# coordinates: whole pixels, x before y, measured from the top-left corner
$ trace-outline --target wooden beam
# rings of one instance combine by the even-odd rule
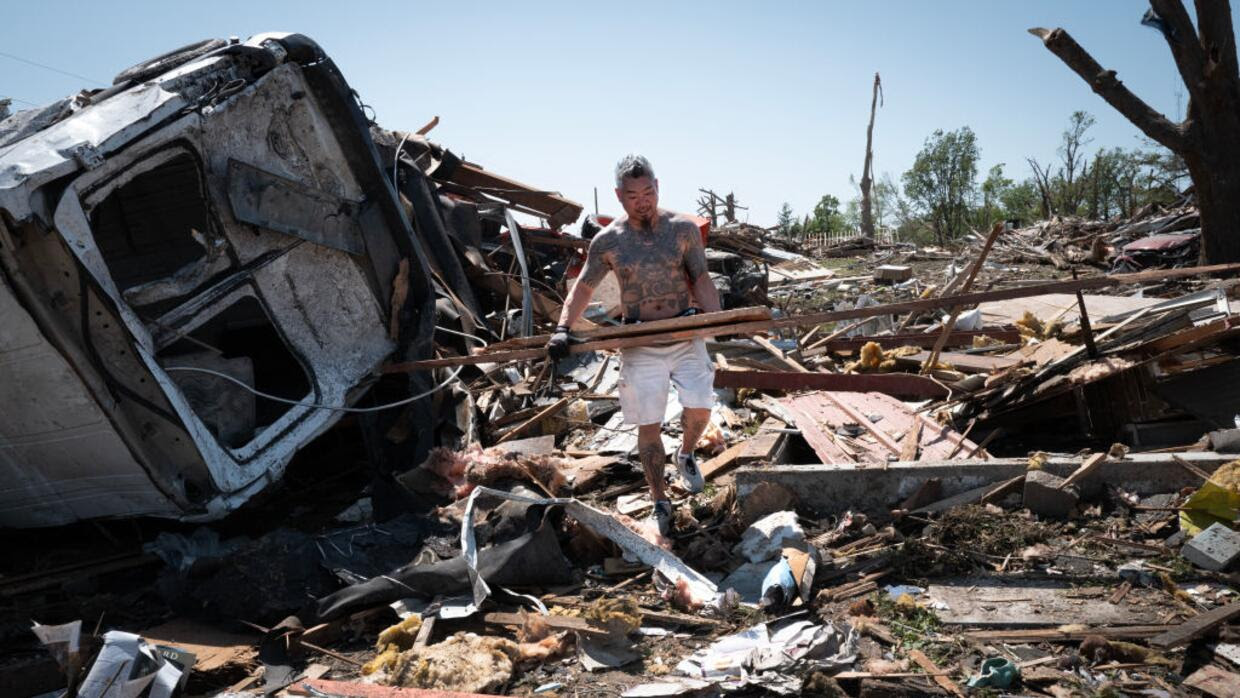
[[[993,245],[999,235],[1005,228],[1005,223],[1001,221],[993,226],[961,287],[962,294],[969,291]],[[939,337],[924,364],[921,370],[921,374],[929,374],[933,369],[937,361],[938,356],[945,345],[950,334],[954,329],[956,321],[964,306],[956,305],[951,307],[950,316],[944,325]]]
[[[753,335],[751,339],[770,354],[782,363],[800,373],[809,373],[809,370],[794,360],[790,358],[782,351],[767,339],[759,335]]]
[[[571,333],[575,339],[586,341],[655,334],[667,331],[742,322],[769,320],[772,316],[769,308],[760,305],[723,311],[630,324],[610,326],[599,326],[582,330],[575,330]],[[485,351],[496,351],[544,346],[551,336],[544,334],[525,338],[515,338],[490,345]]]
[[[739,388],[744,387],[762,390],[821,390],[851,392],[878,392],[900,397],[931,398],[945,397],[950,393],[944,386],[927,377],[910,374],[835,374],[768,371],[716,370],[713,386],[723,388]]]
[[[1062,628],[1012,629],[973,631],[960,633],[960,637],[981,642],[1078,642],[1091,635],[1098,635],[1106,639],[1141,639],[1150,638],[1165,632],[1174,626],[1161,625],[1147,626],[1089,627],[1076,628],[1069,626]]]
[[[603,627],[591,625],[583,618],[567,616],[539,615],[538,619],[554,630],[568,630],[606,638],[612,634]],[[509,613],[493,612],[484,614],[483,619],[486,623],[509,626],[521,626],[525,624],[527,616],[519,613]]]
[[[920,650],[913,649],[908,652],[908,656],[932,677],[935,682],[943,689],[960,698],[964,698],[965,694],[958,684],[952,680],[931,660]]]
[[[1107,452],[1101,452],[1093,455],[1086,459],[1084,463],[1058,486],[1058,489],[1063,489],[1071,485],[1075,485],[1090,474],[1095,471],[1107,460],[1108,456]]]
[[[286,689],[291,695],[339,698],[489,698],[481,694],[431,689],[393,687],[376,684],[324,679],[315,679],[304,681],[296,681]]]
[[[722,452],[704,463],[701,468],[704,479],[708,481],[719,475],[723,474],[739,465],[739,458],[746,448],[747,440],[732,445]]]
[[[1240,263],[1185,268],[1152,270],[1134,273],[1092,277],[929,299],[922,299],[786,318],[706,326],[633,336],[590,341],[569,345],[570,353],[650,345],[656,343],[669,343],[722,334],[750,335],[777,329],[936,308],[1029,297],[1051,293],[1069,293],[1077,290],[1103,288],[1118,285],[1146,283],[1163,280],[1240,271]],[[456,365],[528,360],[546,355],[542,346],[533,348],[479,353],[471,356],[451,357],[393,364],[382,369],[387,373],[400,373]],[[706,313],[695,317],[709,322],[714,313]]]
[[[1156,648],[1167,649],[1185,644],[1205,634],[1219,625],[1240,616],[1240,600],[1200,614],[1185,622],[1151,638],[1149,643]]]
[[[523,423],[512,429],[507,432],[495,442],[495,446],[510,440],[519,435],[524,433],[534,426],[540,423],[561,410],[571,401],[572,397],[566,396],[543,409]]]
[[[771,460],[777,453],[785,434],[774,429],[786,427],[784,423],[769,416],[761,425],[757,434],[743,442],[744,447],[736,459],[738,465]]]
[[[924,425],[923,421],[918,419],[904,436],[900,454],[900,461],[905,462],[916,461],[919,449],[922,430]]]

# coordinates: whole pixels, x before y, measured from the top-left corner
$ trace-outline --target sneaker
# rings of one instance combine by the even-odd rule
[[[673,509],[670,501],[666,500],[659,500],[654,503],[653,515],[660,535],[667,537],[671,536],[673,525]]]
[[[693,453],[688,453],[678,452],[676,460],[677,469],[682,480],[684,489],[691,494],[700,493],[704,487],[704,480]]]

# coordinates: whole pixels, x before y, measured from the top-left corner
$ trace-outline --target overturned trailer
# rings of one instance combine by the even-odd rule
[[[376,368],[390,356],[426,357],[434,324],[434,296],[424,252],[387,176],[354,95],[333,63],[314,42],[297,34],[267,34],[244,41],[206,41],[120,73],[113,87],[14,115],[0,124],[0,526],[49,526],[95,517],[148,515],[210,520],[231,511],[280,477],[295,451],[333,424],[370,389]],[[287,402],[262,398],[244,386]]]

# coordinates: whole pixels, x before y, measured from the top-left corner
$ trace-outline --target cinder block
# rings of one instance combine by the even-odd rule
[[[897,282],[902,282],[912,278],[912,268],[908,266],[898,265],[879,265],[874,272],[874,279],[878,281]]]
[[[1030,470],[1026,473],[1024,487],[1024,506],[1042,518],[1068,519],[1075,513],[1079,500],[1079,493],[1075,486],[1069,486],[1059,490],[1059,486],[1065,480],[1042,470]]]
[[[1186,543],[1181,550],[1182,556],[1195,565],[1206,570],[1221,571],[1240,558],[1240,534],[1217,521]]]

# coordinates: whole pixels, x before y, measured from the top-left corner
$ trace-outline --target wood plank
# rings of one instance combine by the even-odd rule
[[[995,356],[980,354],[971,354],[960,352],[940,352],[938,359],[938,363],[950,364],[954,369],[962,373],[991,373],[1010,368],[1020,363],[1018,359],[1002,356]],[[896,363],[901,366],[922,365],[928,361],[931,355],[928,350],[906,356],[896,357]]]
[[[568,630],[603,637],[607,637],[612,634],[604,628],[590,624],[583,618],[567,616],[540,615],[538,619],[554,630]],[[509,626],[521,626],[525,624],[527,616],[520,613],[493,612],[484,614],[483,619],[486,623]]]
[[[757,434],[751,438],[743,442],[744,447],[737,458],[737,466],[762,461],[768,462],[775,457],[785,437],[784,433],[772,429],[784,429],[786,424],[769,416],[761,425]]]
[[[746,451],[748,440],[734,444],[704,463],[701,468],[704,479],[708,481],[729,471],[740,464],[739,457]]]
[[[1163,269],[1059,281],[1035,285],[962,294],[948,297],[921,299],[777,319],[742,322],[591,341],[570,345],[569,352],[573,353],[675,342],[722,334],[750,335],[782,328],[808,326],[824,323],[960,305],[970,305],[990,301],[1024,298],[1049,293],[1101,288],[1240,271],[1239,263],[1172,269]],[[391,364],[382,369],[387,373],[400,373],[449,366],[526,360],[545,356],[545,349],[541,346],[509,351],[494,351],[467,356],[449,357]],[[713,312],[693,317],[711,319]]]
[[[1150,645],[1162,649],[1167,649],[1185,644],[1205,634],[1219,625],[1240,616],[1240,600],[1203,613],[1165,632],[1150,639]]]
[[[905,435],[902,442],[900,454],[900,460],[903,462],[916,461],[918,455],[922,430],[925,424],[920,420],[916,420],[911,428]]]
[[[982,642],[1078,642],[1091,635],[1098,635],[1106,639],[1118,639],[1122,640],[1150,638],[1166,631],[1173,626],[1161,625],[1147,625],[1143,626],[1111,627],[1092,627],[1070,626],[1068,628],[1004,629],[960,632],[962,638]]]
[[[936,334],[921,332],[875,336],[862,336],[832,338],[828,337],[818,341],[808,347],[801,353],[804,357],[813,356],[826,351],[839,352],[856,351],[869,342],[878,343],[884,350],[905,346],[919,346],[926,349],[931,348],[936,340]],[[1018,330],[1010,326],[988,328],[981,330],[956,330],[949,335],[947,346],[971,347],[975,337],[985,336],[999,341],[1005,344],[1019,344],[1021,340]]]
[[[526,421],[507,432],[494,443],[496,445],[502,444],[518,435],[523,434],[549,417],[557,413],[570,403],[573,397],[565,396],[543,409]]]
[[[1108,603],[1110,589],[1071,587],[1068,583],[1055,580],[1007,580],[989,577],[971,577],[930,584],[926,595],[949,606],[937,612],[944,623],[974,626],[994,626],[1007,628],[1051,626],[1079,623],[1094,625],[1149,625],[1160,619],[1166,610],[1155,604],[1162,599],[1157,591],[1148,589],[1133,590],[1138,602],[1120,607]]]
[[[799,373],[809,373],[809,370],[794,360],[785,355],[785,353],[764,337],[760,335],[753,335],[751,339],[770,354],[788,367]]]
[[[1058,486],[1058,489],[1063,489],[1068,486],[1076,484],[1095,471],[1107,460],[1108,456],[1107,452],[1102,452],[1092,455],[1086,459],[1079,468],[1075,471]]]
[[[998,222],[992,228],[984,242],[982,247],[970,268],[960,288],[961,293],[967,293],[971,288],[997,238],[1006,228],[1006,223]],[[934,346],[925,360],[921,370],[921,374],[928,374],[933,370],[939,356],[947,341],[949,335],[954,330],[957,319],[964,306],[960,305],[953,305],[950,310],[949,317],[945,323]]]
[[[1215,698],[1240,698],[1240,675],[1220,668],[1213,665],[1205,665],[1193,673],[1184,681],[1184,685],[1195,689]]]
[[[546,455],[555,451],[555,435],[551,434],[542,435],[503,442],[505,453],[514,453],[527,456]]]
[[[1012,492],[1022,491],[1025,475],[1021,474],[1003,482],[989,490],[979,499],[979,503],[983,504],[996,502],[1002,499]]]
[[[908,657],[924,670],[933,677],[934,681],[942,688],[953,694],[962,698],[965,694],[958,684],[952,680],[931,660],[921,650],[913,649],[908,652]]]
[[[682,317],[676,317],[633,324],[602,326],[572,332],[574,337],[583,341],[588,341],[653,334],[675,330],[742,322],[767,320],[771,318],[770,308],[762,306],[746,307]],[[525,338],[514,338],[490,345],[487,349],[503,350],[544,346],[550,337],[549,333]]]
[[[405,688],[358,682],[320,679],[295,682],[286,689],[290,694],[300,696],[330,696],[334,698],[488,698],[482,694],[432,689]]]
[[[713,386],[721,388],[751,388],[759,390],[821,390],[851,392],[876,392],[904,398],[944,398],[950,393],[944,386],[927,377],[910,374],[869,374],[805,373],[787,371],[749,370],[716,370]]]

